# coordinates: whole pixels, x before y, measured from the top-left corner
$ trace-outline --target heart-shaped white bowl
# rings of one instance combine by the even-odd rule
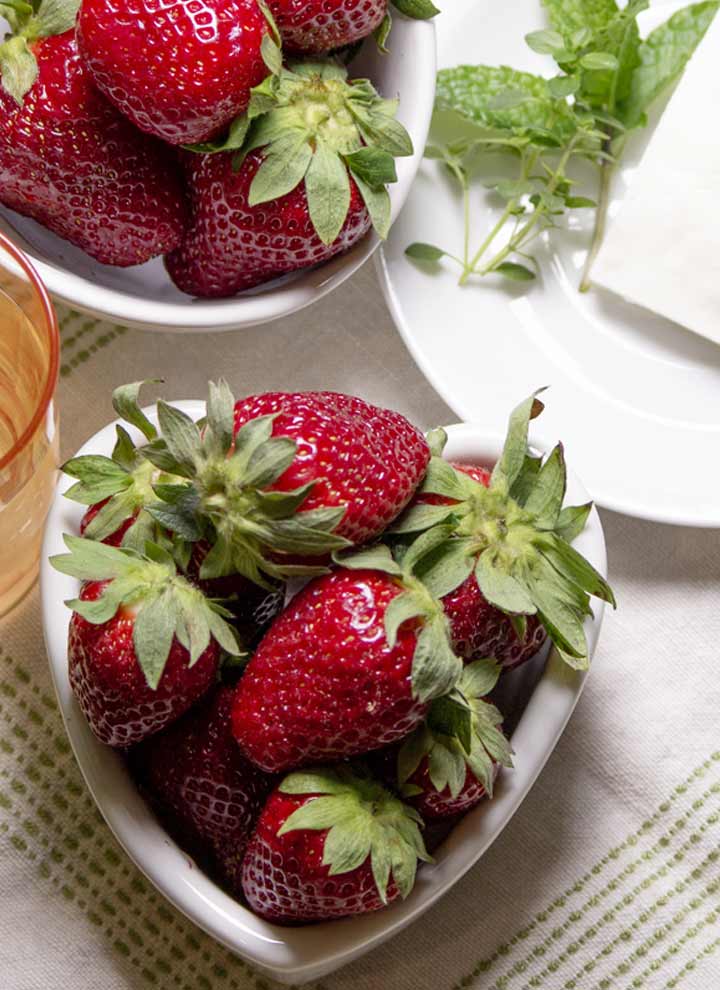
[[[60,484],[47,523],[41,575],[43,625],[52,674],[64,722],[80,768],[100,810],[121,845],[158,890],[194,922],[240,956],[281,982],[298,983],[324,976],[380,944],[420,916],[475,863],[503,829],[521,803],[554,748],[580,696],[586,675],[569,670],[553,651],[514,732],[515,768],[502,774],[493,800],[477,807],[465,817],[435,852],[435,863],[420,869],[416,886],[407,900],[372,915],[300,928],[284,928],[267,923],[227,895],[169,837],[135,787],[119,755],[96,740],[83,717],[68,684],[67,635],[70,614],[63,601],[77,596],[78,582],[53,570],[47,556],[64,551],[62,532],[77,533],[83,508],[63,498],[60,492],[70,485]],[[491,465],[499,456],[503,438],[489,434],[480,426],[465,424],[448,427],[447,457],[456,461]],[[586,528],[574,545],[605,576],[606,572],[605,541],[598,513],[593,509]],[[78,454],[110,454],[114,441],[114,424],[109,424],[85,444]],[[595,648],[603,617],[603,603],[593,602],[594,616],[585,622],[591,656]],[[590,498],[573,474],[568,475],[567,505],[587,502]],[[194,400],[175,403],[196,419],[204,414],[204,405]],[[550,448],[533,437],[533,446],[542,451]]]
[[[310,305],[344,282],[372,255],[381,242],[372,232],[345,254],[321,266],[296,273],[227,300],[199,300],[186,295],[175,288],[166,273],[160,258],[143,265],[124,269],[103,265],[33,221],[0,206],[0,229],[27,254],[43,282],[55,299],[83,312],[140,329],[171,331],[208,331],[229,330],[275,320]],[[351,76],[370,78],[382,96],[401,98],[398,116],[413,139],[414,155],[396,160],[398,181],[390,187],[393,222],[404,204],[422,159],[434,103],[436,64],[435,28],[433,22],[412,20],[396,14],[389,42],[390,54],[382,54],[371,37],[350,67]],[[0,28],[4,32],[7,23],[0,17]]]

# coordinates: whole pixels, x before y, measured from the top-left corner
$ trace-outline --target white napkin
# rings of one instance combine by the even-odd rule
[[[592,271],[593,282],[711,339],[720,344],[720,150],[716,122],[720,98],[720,18],[716,17],[689,63],[661,119],[607,235]]]

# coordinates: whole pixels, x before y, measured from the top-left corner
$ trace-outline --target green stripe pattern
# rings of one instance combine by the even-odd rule
[[[75,370],[92,359],[96,354],[114,343],[128,331],[123,325],[107,323],[80,313],[61,304],[56,305],[59,324],[61,349],[60,376],[65,379],[72,375]]]
[[[610,850],[493,952],[470,966],[458,981],[436,984],[440,990],[616,990],[675,990],[697,972],[698,986],[716,986],[720,938],[720,753],[714,753],[691,773],[632,833]],[[185,990],[267,990],[271,983],[192,925],[163,899],[127,859],[100,817],[76,767],[50,688],[46,668],[39,662],[36,674],[0,648],[0,857],[21,857],[27,870],[28,882],[40,886],[51,909],[58,904],[86,919],[87,937],[99,940],[112,950],[117,967],[128,966],[140,975],[142,987],[175,987]],[[352,968],[326,980],[324,988],[351,988],[355,982]],[[375,955],[362,964],[379,975],[370,985],[381,986],[382,959]],[[422,954],[408,964],[408,974],[422,981]]]

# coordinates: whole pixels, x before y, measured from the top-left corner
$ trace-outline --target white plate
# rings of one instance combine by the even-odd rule
[[[424,161],[405,208],[378,260],[393,318],[421,369],[459,417],[499,427],[507,409],[539,385],[552,385],[542,429],[564,437],[570,462],[577,468],[592,495],[602,506],[661,522],[720,527],[720,499],[716,493],[720,455],[720,347],[598,288],[582,296],[577,290],[590,236],[593,211],[576,211],[569,230],[553,232],[551,241],[538,249],[543,279],[529,287],[485,279],[458,289],[456,270],[449,266],[436,275],[426,274],[403,256],[412,241],[429,241],[456,253],[463,243],[461,210],[454,188],[440,176],[438,164]],[[523,41],[524,33],[544,24],[540,0],[513,0],[509,4],[456,0],[438,17],[439,65],[445,67],[465,62],[509,65],[551,75],[551,59],[532,52]],[[615,184],[615,210],[650,134],[650,127],[629,141],[622,170]],[[489,229],[492,212],[488,195],[481,187],[474,195],[474,243]],[[643,17],[642,28],[647,31],[672,13],[678,5],[656,4]]]
[[[379,238],[372,232],[345,254],[321,266],[293,274],[231,299],[203,300],[183,294],[171,283],[160,258],[143,265],[124,269],[103,265],[33,221],[0,206],[0,229],[26,252],[44,283],[55,299],[89,314],[141,329],[168,331],[202,331],[229,330],[275,320],[306,307],[339,286],[359,268],[379,246]],[[351,67],[352,76],[369,77],[381,93],[388,97],[400,96],[401,104],[398,115],[413,140],[415,155],[397,160],[398,181],[390,187],[393,220],[404,203],[422,157],[434,100],[436,53],[434,22],[408,19],[397,15],[390,39],[390,55],[381,54],[371,38]],[[0,16],[0,35],[7,25]]]
[[[513,735],[516,769],[502,774],[495,798],[468,814],[436,852],[436,863],[421,869],[415,889],[406,901],[368,916],[299,928],[282,928],[263,921],[219,889],[169,837],[136,790],[118,754],[96,741],[82,715],[69,686],[66,642],[70,614],[63,601],[78,595],[78,581],[57,572],[46,562],[49,555],[64,551],[62,532],[77,532],[83,508],[63,498],[58,488],[49,516],[43,550],[41,581],[43,628],[57,697],[71,744],[88,786],[102,814],[126,852],[151,881],[184,914],[234,952],[282,982],[297,983],[321,977],[374,948],[420,916],[470,868],[497,837],[521,803],[554,748],[580,696],[586,676],[574,673],[552,655]],[[466,424],[450,427],[447,456],[465,462],[493,463],[498,457],[502,440],[479,427]],[[604,534],[596,510],[592,511],[587,528],[574,544],[603,575],[607,574]],[[114,440],[114,424],[110,424],[88,441],[78,454],[110,453]],[[603,603],[595,602],[595,617],[585,622],[590,655],[595,651],[603,616]],[[574,476],[569,475],[568,503],[586,502],[587,492]],[[197,402],[176,403],[196,418],[204,413],[204,406]]]

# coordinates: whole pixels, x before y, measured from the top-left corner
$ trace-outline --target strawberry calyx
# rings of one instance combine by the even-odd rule
[[[86,527],[83,534],[89,538],[102,541],[119,529],[126,520],[133,518],[134,522],[123,536],[123,545],[142,551],[147,540],[155,538],[155,521],[145,509],[160,500],[154,491],[154,484],[173,482],[173,476],[161,473],[139,452],[124,426],[116,425],[117,439],[111,457],[100,455],[84,455],[70,459],[61,468],[64,473],[78,481],[65,492],[65,497],[84,505],[91,506],[104,503]],[[159,378],[124,385],[114,390],[112,399],[113,407],[118,416],[137,428],[148,442],[157,437],[157,430],[140,409],[137,399],[142,386],[149,383],[160,383]]]
[[[10,30],[0,45],[0,69],[2,88],[21,106],[25,96],[37,78],[38,68],[32,45],[41,39],[63,33],[73,27],[81,0],[41,0],[38,6],[21,0],[1,0],[0,11],[9,24]]]
[[[426,757],[430,780],[438,794],[448,789],[452,798],[456,798],[463,789],[468,768],[492,798],[496,764],[512,768],[512,749],[501,728],[502,716],[498,709],[486,699],[496,684],[502,668],[491,659],[481,659],[466,665],[456,688],[448,695],[433,702],[426,719],[402,744],[397,756],[397,779],[401,793],[409,797],[416,793],[415,785],[408,782]]]
[[[409,620],[421,620],[413,659],[411,677],[413,697],[424,702],[447,695],[457,684],[463,671],[463,662],[453,650],[449,623],[441,603],[422,580],[418,579],[413,570],[417,557],[409,550],[400,561],[396,560],[387,546],[378,544],[349,554],[335,554],[333,559],[341,566],[357,570],[378,570],[392,577],[403,590],[388,605],[384,618],[384,629],[388,647],[394,649],[400,627]]]
[[[431,439],[432,456],[421,492],[443,497],[443,504],[418,504],[410,508],[392,527],[391,532],[403,542],[410,538],[416,574],[436,597],[443,598],[473,574],[486,601],[510,616],[519,638],[524,639],[527,615],[537,615],[564,661],[575,669],[586,669],[590,660],[583,625],[585,617],[592,614],[589,597],[594,596],[615,606],[614,594],[606,581],[571,544],[584,528],[593,503],[563,508],[566,486],[566,468],[562,444],[558,444],[546,459],[533,454],[528,446],[528,425],[544,408],[535,393],[517,407],[511,415],[505,446],[487,487],[453,467],[440,456],[444,441],[443,431],[435,431]]]
[[[172,555],[162,546],[148,542],[143,553],[128,547],[117,548],[88,539],[66,535],[63,539],[70,553],[52,556],[49,561],[56,570],[84,581],[108,581],[100,596],[94,600],[73,599],[64,603],[91,624],[101,625],[109,621],[123,608],[131,609],[133,614],[133,645],[138,662],[151,689],[157,689],[175,637],[189,653],[189,667],[193,666],[214,639],[225,652],[234,657],[243,655],[235,632],[226,620],[233,617],[218,601],[210,599],[178,572]]]
[[[288,817],[277,832],[279,836],[300,829],[327,830],[322,862],[332,876],[351,872],[359,868],[370,858],[372,872],[379,896],[385,905],[388,900],[388,888],[391,877],[403,899],[407,897],[414,885],[418,860],[432,863],[421,834],[422,819],[418,812],[403,802],[373,778],[347,767],[294,772],[287,776],[278,787],[283,794],[312,796]]]
[[[306,195],[311,221],[320,240],[328,246],[336,240],[348,216],[351,200],[350,176],[355,181],[378,235],[385,238],[389,230],[391,214],[387,185],[397,180],[394,157],[412,155],[413,149],[409,134],[396,118],[397,100],[384,100],[367,79],[348,80],[346,68],[333,58],[313,61],[291,61],[254,88],[247,112],[233,122],[226,136],[220,141],[188,146],[190,150],[206,153],[235,150],[233,166],[238,171],[249,152],[263,148],[263,160],[253,179],[249,191],[249,206],[256,206],[283,197],[302,184]]]
[[[190,544],[206,538],[211,546],[200,567],[199,578],[206,580],[238,573],[272,591],[280,579],[326,573],[324,563],[296,563],[295,556],[322,558],[333,551],[349,546],[349,542],[334,532],[347,510],[345,505],[302,511],[302,504],[314,486],[314,481],[290,491],[268,491],[294,461],[298,445],[293,438],[272,436],[274,414],[255,418],[234,433],[234,398],[226,382],[210,383],[206,418],[201,427],[180,410],[160,400],[157,405],[160,435],[140,449],[143,456],[158,468],[178,476],[177,483],[154,485],[154,492],[160,501],[146,507],[151,517]]]

